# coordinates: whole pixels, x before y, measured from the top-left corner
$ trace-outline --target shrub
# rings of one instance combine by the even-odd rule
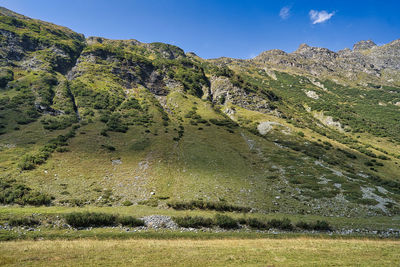
[[[198,216],[193,216],[195,217],[190,216],[186,216],[184,217],[174,217],[173,220],[181,227],[190,228],[188,227],[194,228],[207,227],[211,227],[213,224],[213,220],[210,218],[206,218]]]
[[[312,230],[312,225],[303,221],[299,221],[301,222],[296,223],[296,227],[304,230]]]
[[[75,213],[70,213],[65,215],[66,222],[70,225],[74,227],[95,227],[110,226],[115,225],[116,221],[116,216],[111,214],[102,213],[88,212],[73,212]]]
[[[221,126],[230,128],[234,128],[238,126],[239,125],[235,122],[229,119],[224,119],[220,120],[214,119],[210,119],[210,122],[218,126]]]
[[[247,222],[248,226],[252,227],[250,228],[260,229],[264,229],[268,228],[268,225],[267,224],[263,222],[258,219],[254,218],[249,218]]]
[[[251,208],[241,206],[231,205],[225,202],[226,201],[214,202],[207,202],[200,200],[191,200],[193,201],[185,202],[170,202],[166,204],[173,209],[180,210],[200,209],[207,210],[226,211],[231,212],[249,212]]]
[[[0,88],[2,88],[6,87],[7,83],[13,80],[14,76],[14,73],[9,69],[1,68],[0,71]]]
[[[157,207],[158,205],[158,200],[154,198],[151,198],[151,199],[139,201],[138,204],[140,205],[144,205],[152,207]]]
[[[230,217],[225,215],[217,214],[215,217],[215,221],[216,225],[222,228],[227,229],[233,229],[238,228],[238,224],[236,220]]]
[[[274,228],[284,230],[291,230],[293,229],[293,225],[292,225],[290,220],[287,218],[285,218],[281,220],[277,219],[273,219],[269,221],[268,222],[267,224],[268,228]]]
[[[22,197],[22,204],[27,205],[39,206],[44,205],[50,205],[52,200],[52,197],[46,194],[41,193],[37,192],[32,192],[34,193],[27,194]]]
[[[144,221],[131,216],[124,216],[122,217],[118,217],[117,219],[117,223],[122,224],[120,225],[132,227],[144,226]]]
[[[106,149],[111,152],[116,150],[116,148],[110,145],[101,145],[102,148]]]
[[[29,217],[25,217],[23,218],[11,218],[8,223],[9,223],[10,226],[31,226],[29,227],[35,226],[41,223],[37,220],[33,218]]]
[[[22,205],[37,205],[35,206],[43,205],[47,205],[51,204],[52,198],[48,195],[37,192],[33,192],[30,188],[26,186],[21,184],[15,183],[15,181],[4,181],[0,180],[0,204],[10,204],[14,203]]]
[[[124,133],[127,132],[128,128],[122,121],[120,113],[113,113],[109,118],[108,122],[107,123],[107,130],[116,132],[120,132]]]
[[[125,206],[130,206],[134,204],[130,201],[128,200],[124,200],[126,201],[122,202],[122,205]]]
[[[325,231],[330,231],[331,229],[331,227],[328,222],[324,221],[322,221],[316,220],[318,221],[314,224],[313,225],[314,230]]]
[[[296,224],[296,227],[305,230],[309,230],[324,231],[328,231],[332,230],[332,229],[328,222],[324,221],[317,220],[317,222],[313,223],[308,223],[301,221]]]

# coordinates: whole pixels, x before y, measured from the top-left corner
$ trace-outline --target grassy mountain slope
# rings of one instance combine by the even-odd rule
[[[333,80],[305,73],[267,68],[259,63],[231,59],[205,60],[171,45],[159,43],[144,44],[134,40],[110,40],[98,37],[85,38],[68,29],[44,22],[27,18],[0,8],[0,55],[1,59],[0,82],[0,134],[1,203],[73,205],[121,205],[128,202],[164,206],[168,202],[201,199],[205,201],[220,201],[253,208],[260,211],[343,216],[390,215],[399,214],[400,192],[400,119],[399,114],[400,88],[386,83],[362,86],[355,84],[341,85]]]

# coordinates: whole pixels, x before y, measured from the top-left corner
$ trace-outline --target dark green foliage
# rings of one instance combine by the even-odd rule
[[[296,224],[296,227],[300,229],[306,230],[325,231],[331,231],[332,229],[328,222],[324,221],[317,220],[315,223],[308,223],[301,221]]]
[[[152,42],[154,43],[150,43],[150,48],[155,52],[157,56],[169,59],[173,59],[177,57],[185,57],[185,55],[184,51],[180,48],[176,46],[159,42]]]
[[[138,219],[132,216],[119,216],[111,214],[106,213],[88,212],[74,212],[65,215],[65,219],[68,224],[76,228],[89,227],[97,227],[114,226],[118,224],[124,226],[133,227],[144,226],[143,220]]]
[[[341,152],[347,157],[351,159],[356,159],[357,157],[357,156],[350,152],[346,150],[343,150],[339,148],[337,150]]]
[[[246,207],[231,205],[223,201],[217,202],[207,202],[200,200],[193,200],[189,202],[170,202],[166,204],[173,209],[180,210],[200,209],[207,210],[226,211],[229,212],[249,212],[251,208],[247,207]]]
[[[122,206],[132,206],[133,204],[131,201],[127,200],[126,200],[120,204],[124,205]]]
[[[86,227],[95,227],[112,226],[116,224],[116,216],[111,214],[104,213],[88,212],[73,212],[75,213],[70,213],[65,215],[66,222],[70,225],[77,228]]]
[[[38,220],[31,217],[25,217],[21,218],[11,218],[8,222],[10,226],[26,226],[31,227],[39,225],[40,223]]]
[[[85,83],[80,80],[73,80],[70,87],[78,106],[83,107],[92,108],[100,110],[114,111],[123,101],[124,99],[123,93],[118,91],[118,92],[102,90],[95,90],[89,85]]]
[[[159,203],[159,201],[155,198],[149,198],[151,199],[139,201],[138,204],[140,205],[144,205],[152,207],[157,207]]]
[[[132,97],[128,99],[121,104],[120,108],[123,109],[136,109],[141,110],[141,107],[139,103],[135,98]]]
[[[186,216],[184,217],[174,217],[173,219],[180,227],[191,228],[211,227],[214,223],[212,219],[210,218],[206,218],[198,216]]]
[[[117,221],[117,223],[123,225],[121,226],[133,227],[144,226],[144,221],[131,216],[123,216],[121,217],[117,217],[116,223]]]
[[[247,224],[252,228],[257,229],[268,229],[268,225],[262,221],[256,218],[251,218],[247,220]]]
[[[22,203],[25,205],[30,205],[37,206],[46,205],[46,206],[51,204],[52,199],[49,195],[38,192],[32,192],[32,193],[24,195],[22,198]]]
[[[116,150],[116,148],[110,145],[101,145],[102,148],[104,148],[109,151],[112,152]]]
[[[38,165],[40,165],[44,163],[56,149],[63,146],[67,146],[67,140],[75,136],[76,130],[79,128],[73,127],[65,136],[61,135],[54,139],[52,139],[38,151],[33,153],[27,154],[22,157],[17,166],[22,170],[30,170],[34,169]]]
[[[11,69],[1,68],[0,71],[0,88],[5,88],[8,83],[14,79],[14,74],[12,70]]]
[[[234,76],[234,72],[227,67],[221,67],[217,69],[214,74],[216,76],[222,76],[227,77],[229,78]]]
[[[219,120],[215,119],[210,119],[210,122],[216,125],[225,127],[230,128],[234,128],[238,126],[239,125],[235,122],[231,120],[227,119],[223,119]]]
[[[281,220],[277,219],[273,219],[267,222],[268,228],[274,228],[284,230],[293,230],[293,226],[288,218],[285,218]]]
[[[215,217],[215,224],[220,227],[226,229],[235,229],[239,227],[238,222],[234,219],[226,215],[217,214]]]
[[[120,132],[124,133],[127,132],[128,128],[122,121],[120,113],[114,112],[109,118],[108,122],[107,123],[107,130],[116,132]]]
[[[30,188],[24,185],[16,183],[15,181],[6,181],[0,180],[0,203],[3,204],[14,204],[12,203],[23,205],[35,205],[33,206],[50,205],[52,200],[52,199],[49,195],[41,193],[34,191]]]
[[[71,126],[72,124],[77,122],[77,119],[75,115],[63,115],[59,116],[53,117],[48,117],[41,120],[42,125],[43,123],[43,128],[47,129],[48,130],[60,130],[65,129]]]

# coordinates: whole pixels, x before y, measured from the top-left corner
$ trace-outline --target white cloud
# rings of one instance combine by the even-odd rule
[[[335,13],[336,12],[328,13],[328,12],[324,10],[320,11],[310,10],[309,15],[313,25],[314,24],[322,23],[330,19]]]
[[[291,7],[287,6],[283,7],[282,7],[280,11],[279,15],[283,20],[287,19],[290,15],[290,11]]]

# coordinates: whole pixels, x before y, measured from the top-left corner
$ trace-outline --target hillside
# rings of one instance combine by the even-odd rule
[[[293,53],[276,50],[267,51],[252,59],[246,60],[225,58],[203,59],[172,45],[161,43],[143,43],[136,40],[111,40],[99,37],[85,37],[67,28],[23,16],[0,7],[0,200],[1,204],[76,206],[90,205],[107,206],[142,204],[166,208],[169,202],[199,200],[248,207],[260,213],[278,212],[292,214],[309,214],[346,217],[400,214],[400,40],[379,47],[371,41],[362,41],[347,49],[338,52],[302,45]]]

